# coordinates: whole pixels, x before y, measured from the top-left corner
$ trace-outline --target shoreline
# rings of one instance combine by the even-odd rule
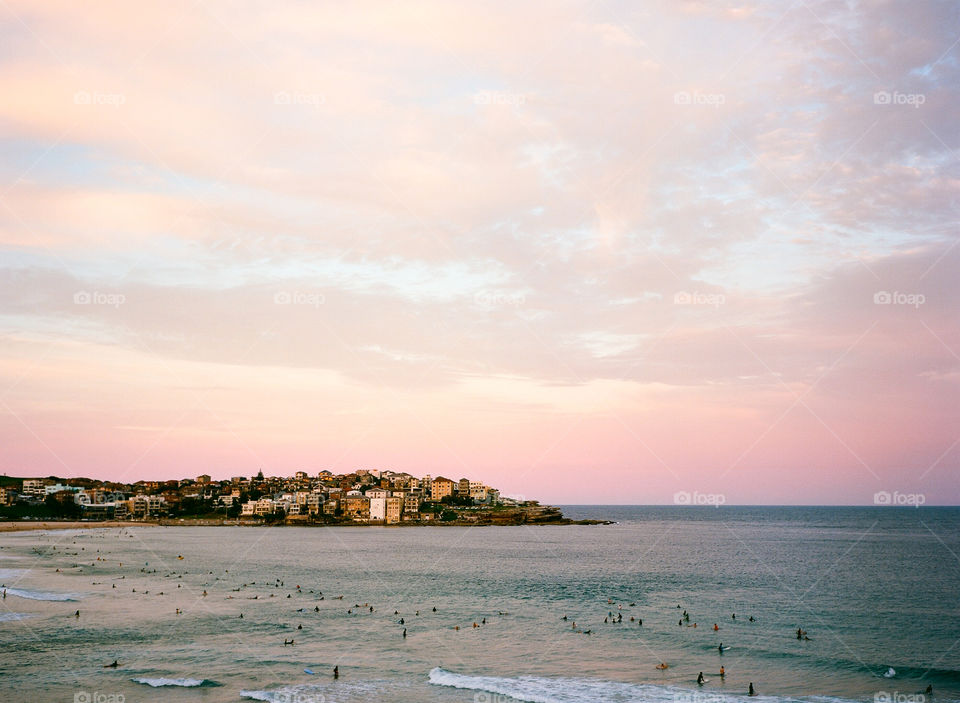
[[[389,524],[377,523],[344,522],[334,523],[270,523],[247,521],[196,519],[175,519],[167,519],[139,521],[14,521],[0,522],[0,533],[45,530],[116,528],[141,526],[162,527],[302,527],[310,528],[367,527],[394,528],[438,527],[513,527],[526,526],[535,527],[581,525],[608,525],[616,523],[605,520],[567,520],[551,522],[484,523],[461,521],[402,522]]]
[[[116,528],[132,525],[157,525],[155,522],[141,522],[136,523],[117,521],[55,521],[46,520],[42,521],[8,521],[0,522],[0,533],[40,530],[79,529]]]

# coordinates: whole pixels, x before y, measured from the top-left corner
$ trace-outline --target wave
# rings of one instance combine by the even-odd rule
[[[908,679],[916,679],[934,684],[949,685],[955,686],[960,684],[960,671],[952,669],[945,669],[896,665],[892,667],[888,665],[878,676],[885,678]],[[894,671],[889,676],[890,671]]]
[[[78,600],[82,597],[78,594],[58,593],[26,590],[14,588],[6,588],[6,594],[32,600],[47,601],[70,602]]]
[[[134,682],[147,685],[155,688],[162,687],[185,687],[189,688],[196,687],[216,687],[222,685],[214,681],[206,679],[184,678],[160,678],[139,677],[131,679]]]
[[[510,678],[490,676],[470,676],[453,673],[438,667],[430,671],[428,680],[431,684],[456,688],[483,691],[530,703],[579,703],[585,699],[599,703],[626,703],[636,701],[647,703],[695,703],[699,700],[704,700],[704,695],[695,690],[651,684],[635,684],[595,679],[525,676]],[[710,703],[741,702],[746,698],[745,693],[738,695],[710,691],[709,698]],[[758,696],[751,699],[760,703],[780,703],[806,700],[782,696]],[[820,696],[816,700],[825,703],[851,703],[845,699]]]
[[[0,622],[17,621],[31,616],[31,614],[11,612],[5,613],[0,613]]]

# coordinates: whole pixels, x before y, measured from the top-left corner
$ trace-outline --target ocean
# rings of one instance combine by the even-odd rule
[[[122,703],[153,701],[328,703],[360,701],[437,702],[737,703],[753,683],[761,703],[872,701],[876,703],[960,702],[960,508],[929,508],[564,506],[567,517],[616,520],[605,526],[349,528],[153,527],[0,533],[0,581],[7,591],[0,612],[0,701]]]

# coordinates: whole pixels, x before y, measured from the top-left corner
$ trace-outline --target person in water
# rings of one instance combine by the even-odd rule
[[[703,685],[705,681],[704,678],[703,672],[701,671],[698,676],[697,680],[697,684],[699,685]]]
[[[338,666],[335,666],[333,671],[333,675],[334,679],[338,679],[339,677],[339,670]]]
[[[723,647],[723,643],[721,642],[718,647],[718,651],[721,653],[722,653],[724,649]]]
[[[933,694],[933,692],[932,685],[928,685],[925,690],[925,694],[929,696]]]
[[[725,670],[723,666],[720,667],[719,676],[722,678],[726,677],[725,676]]]
[[[750,696],[755,696],[757,695],[755,691],[754,686],[752,682],[749,683],[748,694]]]

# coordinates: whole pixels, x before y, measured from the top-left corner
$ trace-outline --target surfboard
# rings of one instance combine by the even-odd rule
[[[312,670],[308,668],[304,668],[304,673],[311,675],[314,675],[315,672]]]

